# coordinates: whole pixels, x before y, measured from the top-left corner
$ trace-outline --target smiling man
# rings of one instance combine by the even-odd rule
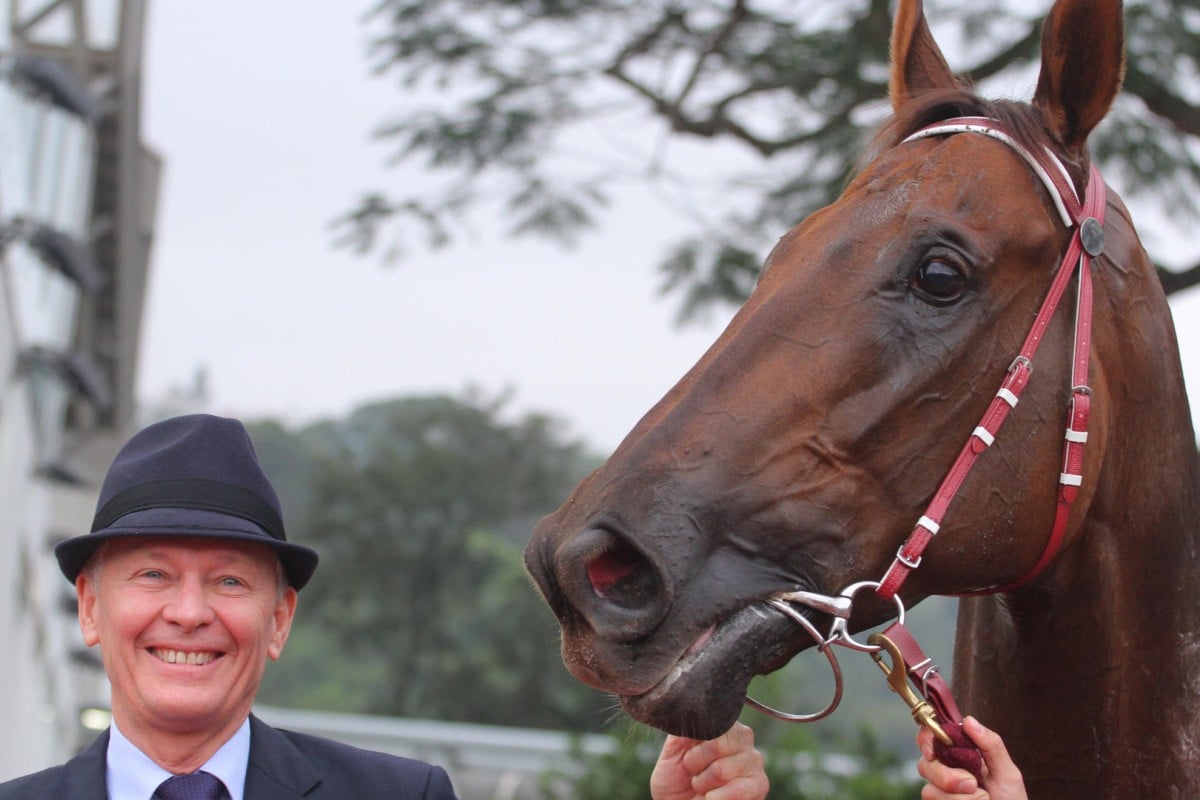
[[[279,501],[240,421],[206,415],[190,415],[154,424],[135,435],[116,456],[102,487],[91,532],[60,542],[55,551],[61,570],[76,586],[83,641],[99,648],[111,687],[113,724],[89,749],[64,765],[0,785],[0,798],[69,798],[81,800],[268,800],[276,798],[413,798],[451,800],[456,796],[445,770],[422,762],[361,750],[332,741],[271,728],[250,714],[268,660],[278,659],[287,640],[300,591],[310,579],[319,559],[313,550],[286,540]]]
[[[119,451],[103,483],[91,532],[60,542],[54,551],[64,575],[76,585],[81,633],[87,646],[98,646],[111,687],[113,724],[92,746],[66,764],[0,784],[0,800],[326,800],[455,800],[450,778],[441,767],[269,727],[250,713],[268,660],[279,659],[288,637],[300,591],[313,575],[319,557],[313,550],[286,540],[279,499],[259,463],[246,429],[238,420],[192,414],[160,422],[139,432]],[[708,742],[668,737],[650,787],[654,800],[691,800],[705,795],[730,800],[763,800],[768,788],[761,755],[754,749],[752,730],[738,724],[725,735]]]

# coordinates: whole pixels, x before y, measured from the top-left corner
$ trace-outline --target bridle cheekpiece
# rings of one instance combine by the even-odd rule
[[[1091,168],[1085,198],[1081,204],[1063,162],[1047,148],[1036,154],[1020,144],[992,119],[980,117],[958,117],[924,128],[907,137],[904,141],[962,133],[978,133],[1005,143],[1023,159],[1045,185],[1065,227],[1075,229],[1050,288],[1021,349],[1012,362],[1004,380],[980,422],[960,452],[926,510],[880,582],[877,594],[887,601],[894,597],[908,574],[919,566],[923,551],[937,533],[948,508],[980,454],[992,445],[1009,412],[1015,408],[1032,372],[1033,359],[1072,276],[1079,271],[1072,367],[1072,394],[1065,434],[1064,452],[1055,517],[1050,536],[1040,558],[1023,576],[1010,583],[983,592],[1007,591],[1029,582],[1051,562],[1064,541],[1071,506],[1082,484],[1083,450],[1087,440],[1090,394],[1088,379],[1092,303],[1091,260],[1103,251],[1103,223],[1106,200],[1105,184],[1094,164]]]

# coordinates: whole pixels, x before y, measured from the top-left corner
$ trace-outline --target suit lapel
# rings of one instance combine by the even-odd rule
[[[67,796],[75,800],[107,800],[106,775],[106,761],[109,733],[106,729],[88,748],[70,760],[64,765]]]
[[[245,791],[245,800],[288,800],[306,795],[320,782],[320,776],[307,757],[296,748],[288,739],[251,714],[251,733],[250,752]]]

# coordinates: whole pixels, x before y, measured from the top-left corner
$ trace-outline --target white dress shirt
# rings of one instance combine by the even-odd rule
[[[112,721],[106,759],[106,787],[109,800],[150,800],[158,786],[173,774],[158,765],[124,736]],[[243,800],[250,745],[250,727],[248,717],[229,740],[224,743],[200,769],[221,779],[231,800]]]

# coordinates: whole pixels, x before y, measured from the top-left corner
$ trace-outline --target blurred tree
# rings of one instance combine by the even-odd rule
[[[502,420],[506,399],[434,397],[407,398],[359,408],[344,420],[317,423],[291,436],[275,423],[261,423],[250,428],[266,470],[277,480],[292,538],[318,548],[321,566],[302,595],[293,651],[271,670],[263,691],[263,701],[405,716],[597,731],[609,716],[605,697],[580,685],[566,673],[558,652],[558,625],[525,576],[521,550],[535,521],[557,505],[596,462],[577,442],[563,442],[552,419],[532,414],[514,423]]]
[[[513,235],[536,234],[571,243],[579,240],[622,185],[648,182],[674,195],[670,205],[689,217],[696,233],[679,242],[661,264],[664,292],[680,292],[682,318],[716,302],[741,302],[750,291],[767,248],[783,231],[837,196],[868,133],[886,113],[890,0],[803,0],[799,2],[728,0],[379,0],[370,17],[373,69],[400,82],[404,107],[377,131],[399,162],[412,159],[443,180],[435,189],[405,196],[371,191],[338,223],[341,243],[361,251],[384,249],[389,257],[403,251],[416,228],[432,246],[449,243],[476,209],[506,220]],[[1200,172],[1200,8],[1197,0],[1131,0],[1126,3],[1128,63],[1124,94],[1094,139],[1093,150],[1112,180],[1130,197],[1177,220],[1195,220]],[[973,0],[927,0],[927,14],[952,63],[983,88],[1015,79],[1032,87],[1042,19],[1051,2],[978,3]],[[1200,282],[1200,264],[1160,273],[1169,292]],[[689,142],[725,142],[721,151],[688,156]],[[378,248],[385,227],[391,244]],[[672,160],[668,145],[685,156]],[[630,131],[656,131],[640,139]]]

